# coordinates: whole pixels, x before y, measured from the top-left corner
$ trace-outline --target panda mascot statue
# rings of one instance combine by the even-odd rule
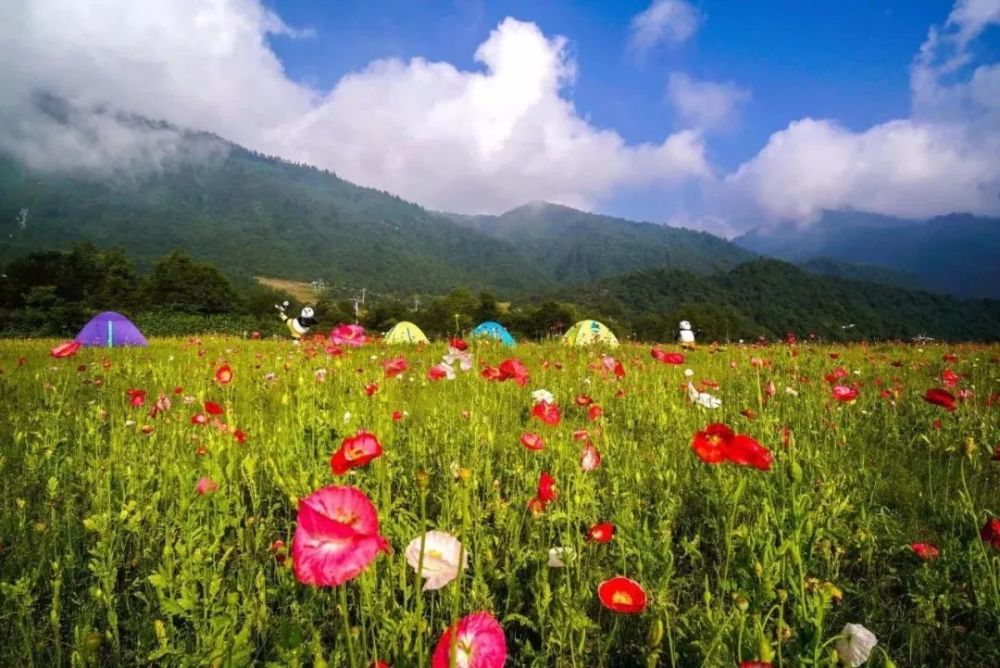
[[[279,312],[279,316],[286,325],[293,340],[297,341],[308,332],[311,327],[317,323],[314,317],[314,311],[310,306],[303,307],[299,315],[293,318],[288,316],[286,312],[289,304],[286,300],[280,305],[274,305]]]
[[[677,336],[677,340],[679,341],[682,348],[688,350],[695,350],[695,332],[692,328],[691,324],[688,320],[684,320],[679,323],[679,330]]]

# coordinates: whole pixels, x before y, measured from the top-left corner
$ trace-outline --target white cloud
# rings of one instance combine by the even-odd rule
[[[832,120],[807,118],[792,122],[785,129],[773,134],[762,151],[723,180],[723,191],[732,210],[749,209],[766,220],[814,221],[824,209],[853,209],[905,217],[922,218],[959,211],[985,215],[1000,214],[1000,66],[994,63],[973,67],[969,46],[988,26],[1000,22],[1000,0],[959,0],[943,27],[932,27],[911,68],[912,113],[909,118],[897,119],[860,131],[852,131]]]
[[[695,127],[707,129],[725,127],[732,122],[738,107],[750,98],[750,91],[730,82],[697,81],[682,73],[672,73],[669,79],[667,96],[676,113],[683,122]]]
[[[630,47],[640,52],[645,51],[662,42],[681,43],[688,39],[697,31],[703,17],[687,0],[654,0],[648,8],[632,19]]]
[[[507,19],[492,32],[475,53],[482,70],[464,72],[445,62],[381,60],[343,77],[329,92],[315,91],[290,79],[266,41],[270,33],[301,35],[255,0],[166,0],[137,3],[130,0],[22,0],[2,9],[0,24],[0,61],[19,65],[0,72],[0,144],[45,156],[56,149],[44,131],[14,133],[11,128],[40,122],[24,115],[32,95],[41,89],[85,108],[102,105],[213,132],[252,148],[328,168],[353,181],[389,191],[430,207],[465,212],[496,212],[536,198],[587,208],[619,187],[684,181],[709,174],[703,138],[698,131],[681,131],[658,143],[628,145],[616,131],[597,128],[581,117],[563,93],[577,74],[562,37],[548,38],[533,24]]]

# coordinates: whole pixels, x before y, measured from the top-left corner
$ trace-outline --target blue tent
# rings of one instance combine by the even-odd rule
[[[485,321],[474,328],[471,332],[471,336],[476,337],[490,337],[499,341],[505,345],[511,347],[516,346],[516,341],[507,329],[499,323],[494,321]]]

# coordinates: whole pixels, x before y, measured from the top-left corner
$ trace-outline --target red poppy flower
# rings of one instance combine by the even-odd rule
[[[383,448],[373,433],[360,431],[354,436],[345,438],[341,446],[332,456],[330,461],[331,469],[334,475],[342,475],[351,469],[366,464],[383,453]]]
[[[832,393],[833,397],[838,401],[848,403],[855,401],[860,393],[856,388],[838,385],[833,388]]]
[[[601,583],[598,588],[598,597],[604,606],[613,611],[626,614],[638,614],[645,610],[647,603],[647,596],[640,584],[626,577],[618,576]]]
[[[945,369],[941,375],[941,379],[944,384],[948,387],[954,387],[958,383],[960,376],[950,369]]]
[[[588,420],[594,421],[600,418],[603,414],[603,410],[600,405],[594,404],[589,407],[588,412]]]
[[[995,548],[1000,549],[1000,519],[992,518],[987,520],[980,532],[980,536],[983,541]]]
[[[526,367],[517,358],[512,358],[503,361],[499,367],[500,377],[497,379],[503,381],[510,379],[514,380],[519,386],[525,386],[529,381],[529,373]]]
[[[248,437],[247,433],[240,429],[236,429],[233,433],[234,438],[238,443],[243,444],[245,443]]]
[[[613,538],[615,531],[614,525],[608,522],[603,522],[593,525],[588,531],[588,539],[594,542],[601,543],[609,543]]]
[[[386,378],[392,378],[397,376],[404,372],[408,367],[408,361],[403,356],[388,360],[383,363]]]
[[[530,450],[537,451],[542,450],[545,444],[543,438],[538,434],[530,432],[526,432],[521,437],[520,441],[524,447]]]
[[[582,394],[575,397],[575,403],[579,406],[583,407],[588,406],[594,401],[589,395]]]
[[[216,381],[223,385],[228,384],[233,380],[233,372],[231,368],[228,364],[224,364],[217,369],[215,373],[215,377]]]
[[[561,417],[560,411],[558,405],[545,402],[540,402],[535,404],[531,412],[533,416],[541,420],[545,423],[553,426],[559,424]]]
[[[994,453],[992,457],[992,461],[1000,461],[1000,444],[997,444],[994,449]]]
[[[946,390],[938,388],[932,388],[927,390],[923,398],[928,402],[942,407],[950,412],[956,409],[955,403],[956,399],[951,393]]]
[[[468,343],[462,339],[458,337],[453,337],[449,342],[449,347],[453,348],[459,351],[466,351],[468,348]]]
[[[287,552],[285,543],[283,540],[277,539],[272,542],[269,547],[269,551],[279,565],[283,565],[287,558]]]
[[[436,365],[429,368],[427,375],[428,379],[435,381],[441,380],[447,377],[447,373],[445,369],[440,365]]]
[[[533,514],[538,515],[544,511],[545,505],[537,496],[528,501],[527,507]]]
[[[500,381],[502,375],[498,367],[492,367],[486,366],[480,373],[481,377],[487,380],[491,380]]]
[[[392,413],[391,417],[393,421],[400,421],[405,417],[404,413],[398,410],[397,410]]]
[[[769,662],[752,660],[745,660],[740,663],[739,668],[773,668],[773,664]]]
[[[933,423],[933,427],[936,431],[937,430],[941,429],[942,425],[941,421],[940,419],[936,419]]]
[[[139,407],[145,404],[147,394],[145,390],[139,389],[130,389],[126,391],[130,399],[130,404],[134,407]]]
[[[204,425],[208,423],[208,418],[203,414],[197,414],[191,417],[191,423],[193,424],[200,425]]]
[[[556,489],[556,482],[553,476],[547,472],[541,473],[538,485],[537,498],[545,505],[558,499],[558,493]]]
[[[925,561],[929,561],[938,559],[940,555],[940,551],[936,546],[926,543],[914,543],[910,544],[911,550],[921,559]]]
[[[667,352],[657,348],[653,348],[651,351],[651,356],[655,359],[665,364],[677,365],[684,364],[685,358],[683,354],[675,352]]]
[[[204,401],[204,408],[207,413],[215,416],[222,415],[224,411],[223,407],[217,403],[210,401]]]
[[[391,665],[384,661],[380,660],[377,660],[370,664],[369,668],[391,668]]]
[[[573,432],[573,436],[574,440],[579,441],[586,441],[590,439],[589,434],[587,430],[583,429],[578,429]]]
[[[729,442],[726,452],[726,456],[728,460],[739,465],[750,466],[763,471],[770,470],[773,459],[771,453],[754,439],[746,435],[738,434]]]
[[[712,464],[722,462],[726,457],[725,449],[728,443],[736,434],[726,425],[718,423],[707,425],[704,431],[699,431],[695,435],[691,446],[702,461]]]
[[[376,393],[378,389],[378,385],[375,383],[371,383],[365,386],[365,391],[366,395],[370,397]]]
[[[59,358],[66,358],[74,356],[80,348],[81,344],[74,341],[67,341],[51,349],[50,353],[52,357]]]

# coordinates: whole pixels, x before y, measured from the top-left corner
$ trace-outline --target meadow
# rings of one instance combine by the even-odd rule
[[[607,351],[548,343],[506,347],[475,341],[444,370],[447,341],[418,348],[205,337],[155,340],[145,349],[82,349],[70,358],[49,355],[55,341],[1,341],[0,350],[0,666],[96,666],[395,666],[455,665],[493,668],[502,648],[508,666],[850,666],[846,624],[862,625],[878,638],[866,666],[1000,666],[1000,347],[979,345],[733,345],[682,353],[669,345],[629,344]],[[332,529],[299,502],[330,486],[354,488],[378,513],[373,526],[366,505]],[[483,611],[472,626],[439,643],[452,622]],[[722,402],[714,409],[689,395],[688,383]],[[425,555],[439,559],[437,572],[415,572]],[[350,549],[347,571],[324,560]],[[324,544],[304,540],[325,531],[337,534]]]

